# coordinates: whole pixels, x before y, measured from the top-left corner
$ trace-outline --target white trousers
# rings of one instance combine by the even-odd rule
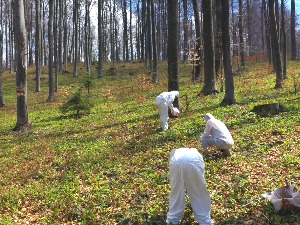
[[[170,179],[171,191],[169,199],[169,210],[166,222],[169,224],[179,224],[183,216],[185,207],[186,207],[185,190],[187,191],[194,215],[194,219],[201,225],[211,225],[213,224],[210,217],[211,203],[211,199],[207,189],[205,180],[204,175],[204,162],[202,157],[198,150],[194,148],[181,148],[172,150],[170,158],[170,169],[169,167]]]
[[[164,131],[167,130],[168,130],[168,122],[169,118],[168,113],[168,106],[166,102],[161,102],[160,104],[156,104],[156,106],[159,112],[161,124],[161,126]]]

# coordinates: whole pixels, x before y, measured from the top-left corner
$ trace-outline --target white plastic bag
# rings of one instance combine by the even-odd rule
[[[275,212],[277,212],[281,209],[282,205],[282,187],[278,188],[270,193],[262,194],[262,198],[263,197],[271,201],[275,208]],[[292,185],[287,185],[289,186],[285,187],[284,194],[284,199],[288,200],[290,203],[297,207],[300,207],[300,195],[298,190]]]
[[[172,115],[177,117],[180,113],[179,109],[175,107],[174,106],[172,113]]]

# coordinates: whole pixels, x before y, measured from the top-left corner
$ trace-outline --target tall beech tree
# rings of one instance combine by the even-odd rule
[[[274,7],[274,0],[270,0],[268,1],[269,15],[270,23],[271,37],[272,49],[273,53],[272,56],[274,57],[273,62],[273,66],[276,72],[276,81],[275,88],[282,88],[283,86],[282,66],[278,37],[278,33],[276,27],[276,23]]]
[[[296,60],[297,58],[297,54],[296,37],[296,24],[295,7],[295,0],[291,0],[291,60]]]
[[[68,71],[68,17],[66,11],[67,13],[67,2],[62,0],[63,4],[62,8],[64,12],[63,17],[63,50],[63,54],[64,70],[67,71]]]
[[[216,22],[215,35],[215,67],[216,77],[219,77],[219,72],[221,68],[222,54],[222,9],[221,0],[215,0],[215,18]]]
[[[245,49],[244,45],[244,40],[243,23],[243,1],[241,0],[239,0],[239,18],[238,22],[239,30],[239,40],[240,56],[240,64],[243,68],[245,65],[245,54],[244,49]],[[250,34],[249,35],[250,37]]]
[[[24,8],[24,0],[13,0],[14,18],[14,25],[16,53],[16,82],[17,104],[17,122],[14,130],[28,130],[31,126],[28,113],[27,90],[27,39],[25,23]]]
[[[272,56],[271,58],[272,53],[271,48],[271,38],[270,25],[267,6],[266,0],[262,0],[262,9],[264,17],[265,28],[266,38],[266,45],[268,58],[269,64],[271,64]]]
[[[189,50],[188,47],[188,2],[187,0],[183,0],[183,12],[184,16],[183,23],[184,36],[183,45],[183,62],[186,63],[187,63]]]
[[[54,91],[57,92],[58,92],[58,50],[57,52],[58,46],[58,34],[57,29],[58,23],[58,6],[57,1],[59,0],[53,0],[54,9],[53,20],[53,52],[54,74]]]
[[[281,0],[281,47],[282,63],[283,79],[287,79],[287,46],[286,39],[285,22],[285,5],[284,0]]]
[[[234,80],[232,71],[231,50],[230,38],[229,27],[229,0],[222,0],[222,40],[223,56],[223,60],[225,75],[225,95],[223,100],[221,104],[224,105],[229,105],[236,104],[234,85]]]
[[[0,35],[0,108],[4,107],[5,105],[4,97],[3,92],[2,76],[3,66],[3,16],[2,11],[3,1],[1,0],[0,3]]]
[[[0,33],[0,108],[4,107],[5,105],[4,97],[3,92],[2,76],[3,66],[3,37],[2,28],[2,24],[1,22]]]
[[[79,30],[78,25],[79,21],[79,0],[74,0],[73,4],[74,4],[73,18],[74,30],[73,34],[74,40],[74,56],[73,54],[74,62],[74,68],[73,77],[78,77],[78,63],[79,59],[78,58],[79,48],[78,44],[79,34]]]
[[[155,5],[154,1],[156,0],[150,0],[151,2],[151,9],[152,33],[152,40],[153,54],[152,71],[152,81],[153,83],[157,83],[158,81],[158,61],[157,48],[157,44],[156,27],[156,20]]]
[[[150,1],[152,0],[147,0],[146,15],[146,33],[145,38],[146,36],[145,49],[146,58],[145,56],[146,64],[146,66],[149,67],[150,65],[150,61],[152,61],[152,55],[151,38],[151,17],[150,12],[151,14],[150,5]]]
[[[53,43],[54,45],[53,36],[53,25],[54,3],[53,1],[55,0],[49,0],[49,13],[48,28],[48,32],[49,58],[48,76],[49,78],[49,92],[48,99],[47,101],[51,102],[55,100],[54,93],[54,84],[53,65],[53,61],[54,55],[53,57],[54,52],[54,48]]]
[[[35,80],[36,84],[35,87],[35,91],[38,92],[40,91],[40,81],[41,77],[42,61],[42,37],[41,18],[41,2],[40,0],[36,0],[36,7],[35,5],[36,11],[36,24],[35,43],[35,56],[36,74]]]
[[[212,1],[213,0],[203,0],[202,2],[203,18],[203,24],[204,56],[204,84],[203,88],[201,92],[205,95],[208,95],[217,93],[216,83],[215,66],[214,40],[213,30]]]
[[[89,74],[90,76],[91,58],[91,52],[90,43],[91,39],[90,28],[91,24],[90,23],[90,10],[91,2],[90,0],[86,0],[85,5],[85,23],[84,27],[85,33],[85,44],[84,48],[85,56],[85,64],[88,76]]]
[[[252,43],[253,45],[252,40],[252,14],[250,4],[251,0],[247,0],[247,13],[246,15],[247,19],[247,23],[246,21],[247,25],[248,38],[249,54],[250,56],[253,55],[252,47],[253,49]],[[257,21],[258,20],[255,20],[255,24]],[[245,50],[245,45],[244,48],[243,50]]]
[[[179,45],[178,47],[179,40],[178,42],[179,34],[178,36],[179,29],[178,24],[179,26],[178,19],[178,1],[170,0],[168,0],[168,44],[167,48],[168,54],[168,91],[179,91],[179,71],[178,62],[179,58],[178,53]],[[176,101],[174,102],[174,106],[178,108],[179,107],[179,103],[176,98]]]
[[[129,37],[128,35],[127,12],[127,0],[123,0],[123,58],[127,63],[129,60],[129,54],[128,37]]]
[[[194,59],[196,63],[195,64],[195,74],[194,76],[195,80],[201,78],[201,72],[202,54],[202,50],[201,43],[202,45],[201,28],[200,22],[199,7],[198,0],[194,0],[193,1],[192,0],[194,13],[195,23],[196,40],[195,53]]]
[[[102,34],[102,12],[103,0],[98,0],[98,78],[102,78],[103,74],[103,51]],[[112,47],[112,53],[114,53],[114,48]],[[113,34],[114,32],[112,29],[111,33]],[[114,56],[112,60],[114,64]],[[115,44],[111,43],[112,46],[114,46],[114,45]],[[114,40],[113,37],[112,40]]]
[[[65,1],[61,0],[58,0],[58,5],[59,9],[58,16],[58,50],[57,56],[58,60],[58,69],[59,73],[62,73],[63,60],[62,56],[63,48],[63,2]]]
[[[10,68],[10,73],[13,73],[14,69],[14,64],[13,60],[14,56],[14,48],[15,48],[13,39],[14,40],[13,25],[13,12],[12,14],[13,9],[11,4],[8,4],[9,9],[8,10],[10,11],[10,15],[8,15],[9,19],[9,35],[8,39],[9,43],[9,58],[10,64],[9,62]]]

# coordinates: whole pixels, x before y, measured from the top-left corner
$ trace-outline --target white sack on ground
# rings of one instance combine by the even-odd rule
[[[263,197],[271,201],[275,208],[275,212],[277,212],[281,209],[282,205],[282,187],[278,188],[270,193],[262,194],[262,198]],[[294,186],[293,185],[289,185],[286,189],[284,193],[284,198],[290,202],[292,204],[297,207],[300,207],[300,195],[298,190],[294,188]]]

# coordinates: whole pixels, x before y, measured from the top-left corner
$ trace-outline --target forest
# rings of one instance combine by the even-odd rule
[[[300,6],[296,0],[105,0],[48,0],[0,0],[0,224],[116,224],[120,225],[155,224],[165,224],[169,207],[170,184],[169,175],[169,158],[172,150],[178,148],[196,148],[204,155],[199,139],[205,128],[204,114],[211,113],[226,124],[235,142],[229,158],[204,158],[206,185],[211,198],[211,217],[215,225],[253,224],[296,225],[300,222],[299,208],[287,208],[275,213],[274,207],[263,195],[289,183],[299,188],[300,172],[300,103],[300,70],[299,53],[300,37],[297,10]],[[155,99],[161,92],[179,91],[181,97],[172,104],[181,110],[178,118],[169,120],[169,129],[162,132],[159,113],[155,105]],[[181,224],[198,224],[195,220],[191,204],[188,197]],[[271,104],[279,107],[270,109]]]

